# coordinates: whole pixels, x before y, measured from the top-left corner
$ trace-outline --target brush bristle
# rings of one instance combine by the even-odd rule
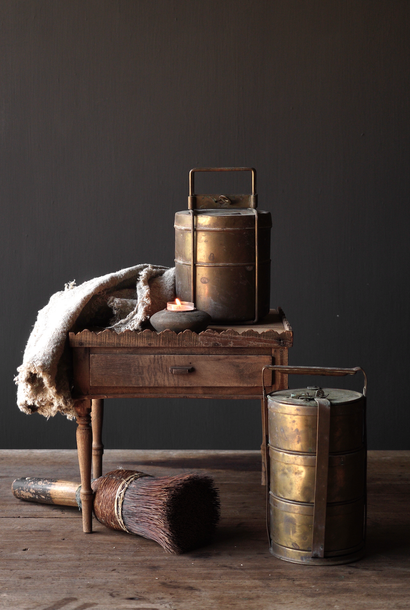
[[[129,486],[124,496],[122,511],[123,521],[129,531],[155,541],[170,553],[184,553],[209,543],[214,533],[219,520],[220,510],[219,494],[210,477],[193,474],[188,474],[162,478],[146,477],[135,480]]]

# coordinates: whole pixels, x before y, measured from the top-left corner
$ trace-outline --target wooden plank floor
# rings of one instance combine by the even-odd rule
[[[104,465],[105,471],[119,467],[138,470],[159,476],[184,472],[205,472],[212,475],[220,491],[222,514],[216,537],[211,545],[181,556],[168,555],[155,542],[107,529],[94,520],[95,533],[85,536],[81,530],[81,516],[75,508],[48,506],[22,502],[12,496],[10,486],[14,478],[26,476],[54,477],[79,480],[75,451],[4,451],[0,452],[1,475],[0,512],[1,543],[0,548],[0,608],[31,610],[137,609],[141,610],[230,609],[268,610],[273,609],[309,610],[328,609],[353,610],[410,609],[410,452],[369,452],[368,494],[369,498],[367,556],[358,562],[340,566],[313,567],[290,564],[275,558],[269,552],[265,526],[265,490],[260,485],[260,458],[257,452],[106,451]]]

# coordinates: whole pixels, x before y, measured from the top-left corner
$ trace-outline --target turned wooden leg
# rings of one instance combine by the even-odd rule
[[[93,478],[95,479],[102,476],[102,458],[104,451],[104,447],[102,441],[103,414],[104,410],[104,403],[103,399],[94,399],[92,402],[91,418],[92,434],[92,462]]]
[[[82,509],[83,531],[86,533],[92,533],[92,527],[93,492],[91,486],[91,467],[92,445],[91,414],[91,400],[82,400],[76,402],[75,406],[77,425],[76,439],[81,480],[81,493],[80,491]]]

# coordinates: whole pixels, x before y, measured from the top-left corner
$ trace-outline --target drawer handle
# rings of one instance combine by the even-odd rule
[[[169,368],[169,370],[171,374],[176,375],[181,375],[188,374],[194,371],[194,367],[190,366],[174,366]]]

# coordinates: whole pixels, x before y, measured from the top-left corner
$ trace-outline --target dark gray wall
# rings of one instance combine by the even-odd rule
[[[273,214],[272,277],[271,305],[283,307],[296,335],[290,357],[293,364],[336,366],[363,366],[369,375],[369,447],[409,449],[410,412],[407,397],[409,337],[409,246],[407,212],[409,201],[409,65],[410,3],[406,0],[316,0],[0,0],[0,42],[0,161],[2,320],[1,363],[1,448],[74,448],[75,425],[60,416],[50,420],[21,414],[16,406],[14,376],[37,311],[69,280],[81,281],[144,261],[173,266],[174,213],[186,207],[188,170],[195,166],[255,166],[258,171],[259,206]],[[105,440],[107,447],[256,449],[260,443],[259,401],[128,400],[107,402]],[[362,380],[349,379],[345,386],[360,389]],[[199,193],[208,191],[206,180],[197,182]],[[311,380],[298,378],[299,386]]]

